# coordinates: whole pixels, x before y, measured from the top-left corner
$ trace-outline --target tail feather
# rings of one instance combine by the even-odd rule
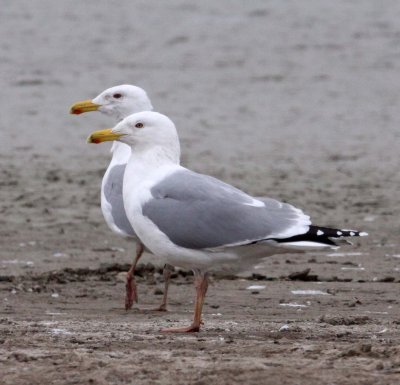
[[[312,225],[306,233],[283,239],[274,239],[272,240],[278,243],[284,245],[302,246],[306,246],[313,247],[313,243],[315,247],[337,247],[341,244],[352,244],[347,240],[343,238],[350,237],[368,236],[368,233],[355,230],[343,229],[336,229],[324,227],[316,226]]]

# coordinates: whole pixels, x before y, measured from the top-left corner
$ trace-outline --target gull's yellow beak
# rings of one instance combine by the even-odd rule
[[[112,132],[112,129],[106,129],[102,130],[96,131],[89,135],[87,139],[87,143],[94,143],[96,144],[107,141],[112,141],[117,140],[123,135],[121,134],[117,134]]]
[[[100,105],[93,103],[92,100],[85,100],[76,103],[71,106],[70,111],[71,114],[79,114],[92,111],[97,111],[100,106]]]

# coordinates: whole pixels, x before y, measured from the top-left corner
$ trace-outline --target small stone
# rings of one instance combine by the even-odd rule
[[[367,353],[371,352],[372,348],[372,345],[370,344],[362,344],[360,348],[361,352],[366,353]]]
[[[127,273],[125,272],[121,272],[117,274],[116,277],[118,281],[120,281],[125,282],[126,280]]]
[[[351,302],[347,305],[350,307],[356,307],[356,305],[358,305],[362,304],[361,301],[356,298],[355,297],[354,301]]]
[[[261,274],[255,273],[252,274],[252,279],[255,280],[265,280],[266,278],[266,276]]]
[[[145,267],[147,271],[151,273],[155,271],[156,268],[155,267],[153,264],[149,262],[150,263],[147,263]]]
[[[395,281],[395,277],[389,276],[387,276],[383,278],[378,280],[380,282],[393,282]]]
[[[306,269],[299,272],[294,272],[288,275],[289,279],[294,280],[305,280],[309,273],[311,269],[309,268]]]
[[[281,326],[279,329],[280,332],[289,330],[289,325],[285,324],[286,325]]]

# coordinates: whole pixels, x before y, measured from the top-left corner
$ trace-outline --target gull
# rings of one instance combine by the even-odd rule
[[[113,140],[125,143],[133,149],[124,174],[123,197],[127,217],[142,243],[156,255],[162,256],[171,265],[192,269],[195,276],[196,294],[194,316],[191,326],[180,328],[164,329],[165,332],[196,332],[200,330],[202,310],[208,286],[208,272],[213,271],[238,271],[254,266],[262,259],[274,254],[311,249],[325,249],[338,248],[340,238],[368,235],[360,231],[327,228],[312,225],[310,217],[294,206],[268,198],[255,198],[238,189],[215,178],[197,173],[179,165],[180,144],[174,123],[167,116],[154,112],[140,112],[127,117],[113,128],[93,132],[88,138],[89,144]]]
[[[123,203],[122,190],[123,177],[126,165],[130,157],[131,149],[129,145],[121,142],[114,142],[111,149],[112,157],[109,165],[102,180],[101,189],[101,207],[104,218],[107,224],[112,231],[121,236],[133,239],[136,243],[136,255],[131,267],[127,273],[126,282],[126,287],[125,310],[131,309],[134,301],[138,302],[136,283],[134,279],[134,272],[137,264],[144,250],[144,246],[140,241],[134,231],[126,215]],[[72,105],[69,113],[78,115],[86,112],[97,111],[110,116],[119,121],[133,113],[143,111],[149,111],[153,109],[151,102],[146,93],[142,88],[131,85],[120,85],[105,90],[92,100],[86,100],[78,102]],[[157,310],[166,311],[167,307],[167,297],[169,280],[174,267],[170,265],[165,265],[163,274],[165,279],[165,285],[163,299],[161,304]]]

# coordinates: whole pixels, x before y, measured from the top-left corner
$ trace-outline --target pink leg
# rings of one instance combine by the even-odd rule
[[[128,310],[132,307],[134,302],[138,302],[137,290],[136,283],[134,278],[134,274],[136,266],[139,260],[142,255],[144,250],[144,246],[141,242],[137,242],[136,247],[136,257],[132,265],[127,274],[126,279],[126,290],[125,305],[125,309]]]
[[[174,270],[174,267],[168,264],[167,263],[164,267],[163,272],[164,279],[165,281],[164,286],[164,290],[163,299],[161,305],[157,308],[154,310],[159,311],[167,311],[167,300],[169,284],[171,275]]]
[[[192,324],[188,327],[163,329],[162,332],[175,333],[180,333],[199,332],[201,323],[202,323],[201,319],[202,309],[204,304],[205,298],[206,293],[208,288],[208,274],[195,271],[195,278],[196,296],[195,305],[194,318]]]

